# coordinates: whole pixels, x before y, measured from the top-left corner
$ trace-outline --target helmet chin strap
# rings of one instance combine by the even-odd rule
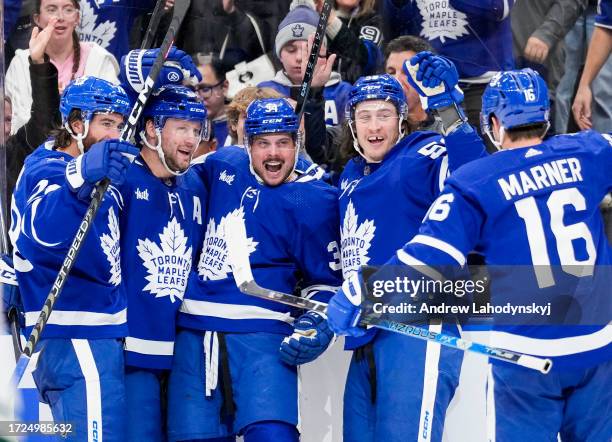
[[[498,151],[502,150],[502,145],[506,134],[505,131],[504,127],[500,125],[499,128],[499,141],[495,139],[495,137],[490,128],[486,129],[485,132],[491,142],[495,147]]]
[[[146,138],[145,130],[140,131],[140,136],[142,141],[145,146],[157,152],[159,158],[162,164],[166,171],[175,176],[180,176],[186,173],[189,168],[188,168],[181,172],[170,169],[166,162],[164,153],[161,144],[161,132],[159,128],[155,126],[155,133],[158,141],[156,145],[153,145],[148,142]],[[191,157],[190,160],[191,163]]]
[[[84,146],[83,141],[86,137],[88,133],[90,121],[87,119],[83,121],[84,129],[82,134],[75,134],[70,127],[70,126],[67,120],[64,124],[64,127],[75,141],[76,141],[80,154],[84,154],[85,150]]]

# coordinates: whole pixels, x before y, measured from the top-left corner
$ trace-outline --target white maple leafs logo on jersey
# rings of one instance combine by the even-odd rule
[[[148,282],[142,291],[148,291],[158,297],[169,296],[172,303],[183,298],[191,265],[192,246],[187,247],[187,238],[177,220],[173,217],[159,235],[159,245],[147,238],[138,240],[137,250],[149,275],[145,276]]]
[[[351,271],[357,271],[362,265],[367,265],[370,259],[367,255],[376,229],[373,220],[366,220],[360,224],[353,203],[349,200],[341,230],[341,247],[342,267],[343,277],[347,278]]]
[[[419,35],[429,40],[440,39],[441,43],[444,43],[446,39],[452,39],[456,40],[459,37],[469,34],[467,27],[467,18],[466,14],[451,7],[448,1],[417,0],[417,5],[422,17],[422,29]]]
[[[109,283],[113,285],[118,286],[121,282],[120,242],[120,233],[118,220],[113,207],[111,207],[108,216],[108,220],[109,234],[103,234],[100,239],[102,249],[105,254],[110,265],[110,274]]]
[[[208,223],[206,233],[198,266],[198,274],[205,280],[218,280],[225,279],[231,271],[231,267],[229,261],[227,247],[225,239],[225,233],[227,221],[230,217],[237,217],[244,224],[244,208],[241,206],[220,219],[218,227],[212,217]],[[254,252],[258,243],[254,241],[252,237],[247,238],[247,248],[249,255]]]
[[[97,15],[94,9],[90,3],[86,1],[81,1],[81,20],[76,30],[79,35],[80,41],[87,42],[92,42],[97,44],[106,49],[115,35],[117,30],[115,23],[107,20],[101,23],[96,26]]]

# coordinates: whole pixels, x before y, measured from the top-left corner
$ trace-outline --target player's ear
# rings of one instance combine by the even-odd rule
[[[83,134],[84,130],[84,124],[82,120],[78,119],[75,120],[71,122],[70,121],[70,126],[74,134]]]
[[[145,126],[145,131],[147,138],[155,138],[156,136],[155,126],[153,121],[154,120],[150,119],[146,121]]]
[[[491,122],[493,133],[493,134],[497,140],[499,140],[500,124],[498,119],[493,115],[489,118],[491,118]]]

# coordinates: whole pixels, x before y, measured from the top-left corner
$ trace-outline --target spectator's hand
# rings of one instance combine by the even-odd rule
[[[222,2],[224,11],[228,14],[230,14],[234,12],[236,8],[235,7],[235,1],[233,0],[223,0]]]
[[[524,56],[530,61],[541,64],[544,63],[547,58],[550,49],[548,45],[544,42],[536,37],[531,36],[527,41],[524,51]]]
[[[581,130],[587,130],[592,128],[591,114],[592,96],[592,91],[589,85],[580,85],[577,92],[572,108],[573,115],[576,122]]]
[[[433,54],[427,51],[422,51],[409,60],[404,62],[403,70],[407,77],[407,81],[418,93],[420,97],[423,109],[430,110],[444,108],[455,104],[457,106],[463,102],[464,96],[462,91],[458,85],[458,74],[455,65],[449,60],[444,57]]]
[[[60,96],[62,95],[66,86],[62,81],[58,80],[58,88]]]
[[[164,6],[164,10],[169,10],[174,6],[175,0],[166,0]]]
[[[44,54],[48,43],[59,18],[55,17],[51,17],[46,27],[42,31],[38,26],[33,26],[29,46],[30,56],[34,64],[40,64],[44,62]]]
[[[143,90],[144,83],[159,52],[159,48],[147,50],[136,49],[131,51],[121,59],[120,72],[119,77],[121,84],[139,94]],[[192,58],[182,50],[172,47],[155,83],[155,89],[167,84],[182,84],[184,80],[192,84],[196,84],[202,80],[202,76],[194,64]]]
[[[331,54],[327,57],[325,57],[326,48],[322,45],[321,45],[313,75],[311,86],[314,87],[324,87],[327,82],[330,79],[332,68],[336,59],[336,54]],[[307,46],[307,54],[303,54],[302,59],[302,64],[301,68],[303,73],[305,74],[307,68],[310,51],[311,52],[314,40],[314,34],[312,34],[308,37]]]

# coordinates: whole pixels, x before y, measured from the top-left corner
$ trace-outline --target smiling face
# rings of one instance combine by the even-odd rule
[[[281,184],[287,180],[293,171],[295,165],[296,155],[296,145],[292,136],[288,133],[281,133],[279,134],[266,134],[253,137],[250,144],[250,149],[251,163],[254,171],[263,181],[267,185],[272,186],[276,186]]]
[[[363,154],[368,161],[377,162],[381,161],[384,157],[398,141],[399,131],[398,123],[399,117],[396,107],[392,103],[382,100],[369,100],[358,103],[355,109],[354,125],[358,142]]]
[[[124,116],[118,113],[96,113],[90,121],[88,131],[83,143],[86,150],[94,144],[104,140],[120,138],[119,137],[124,124]],[[73,124],[73,130],[78,133],[82,133],[83,129],[82,121],[79,121]]]
[[[200,141],[201,127],[200,122],[172,118],[168,118],[165,123],[161,133],[161,144],[167,166],[173,171],[182,172],[188,169],[194,152]]]
[[[80,18],[78,4],[72,0],[41,0],[39,10],[34,15],[34,20],[37,26],[44,30],[52,17],[58,18],[53,31],[50,42],[56,42],[54,43],[72,41],[72,34],[79,22]]]

